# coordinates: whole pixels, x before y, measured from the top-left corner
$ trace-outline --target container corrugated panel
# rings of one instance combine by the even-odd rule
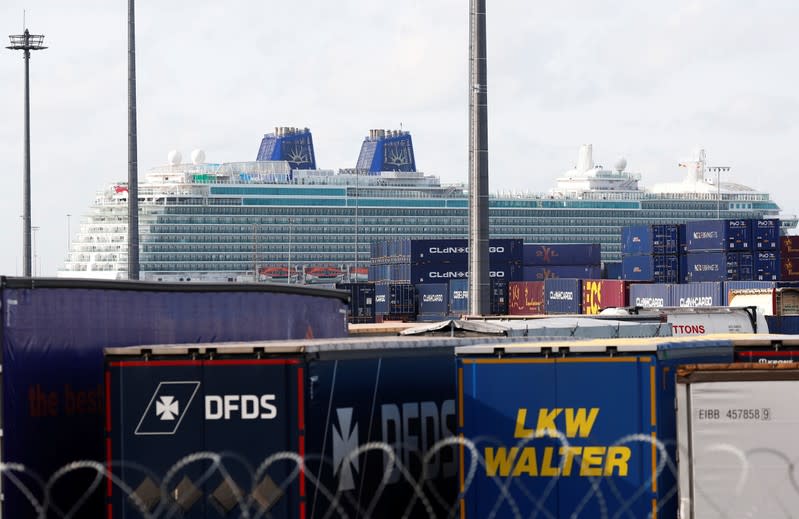
[[[375,312],[375,285],[372,283],[340,283],[336,285],[336,289],[347,290],[350,294],[350,302],[348,314],[348,320],[352,323],[363,323],[374,322]]]
[[[476,442],[476,451],[486,463],[479,465],[463,500],[466,518],[547,516],[552,518],[591,517],[677,518],[678,502],[675,473],[667,467],[677,464],[674,372],[680,364],[699,362],[732,362],[732,342],[706,339],[664,338],[660,339],[573,341],[548,345],[545,352],[540,347],[509,344],[502,348],[457,348],[460,434]],[[463,471],[475,463],[469,450],[461,448]]]
[[[673,306],[687,307],[721,306],[723,299],[722,295],[724,284],[721,282],[693,282],[685,284],[672,285],[672,293],[671,298]]]
[[[509,294],[508,315],[536,315],[544,313],[545,300],[544,293],[544,281],[521,281],[519,282],[511,282],[509,285]]]
[[[779,279],[781,268],[779,251],[776,250],[772,251],[758,251],[753,254],[754,266],[754,277],[758,280],[770,281]]]
[[[412,262],[421,261],[447,261],[463,263],[468,263],[468,240],[464,239],[428,239],[423,240],[410,240],[410,258]],[[490,239],[489,244],[489,260],[500,262],[514,262],[521,263],[523,252],[522,239]]]
[[[794,315],[788,316],[769,316],[765,316],[769,329],[769,333],[782,334],[799,335],[799,316]]]
[[[2,341],[2,431],[3,463],[21,463],[27,471],[47,480],[63,467],[77,460],[100,460],[104,457],[102,348],[135,344],[181,343],[315,337],[341,337],[346,335],[346,295],[342,292],[277,285],[248,284],[202,285],[89,280],[0,278],[0,305],[3,315],[0,326]],[[88,500],[71,513],[75,517],[105,517],[100,496],[90,490],[96,473],[78,470],[64,474],[52,488],[51,507],[45,515],[62,516],[84,496]],[[9,480],[5,479],[1,516],[8,519],[34,517],[33,506]],[[34,482],[18,472],[26,486]],[[63,512],[54,513],[53,503]],[[34,495],[41,497],[38,485]]]
[[[618,280],[622,279],[623,270],[621,262],[605,262],[604,265],[604,279]]]
[[[704,221],[690,221],[686,224],[687,248],[688,252],[699,251],[745,251],[751,249],[750,230],[750,220],[706,220]]]
[[[541,281],[554,278],[577,278],[581,279],[590,278],[597,278],[601,277],[601,267],[597,265],[566,266],[549,265],[551,266],[524,266],[522,280],[527,281]]]
[[[606,308],[615,308],[628,306],[629,283],[625,281],[617,280],[587,279],[583,281],[583,297],[582,312],[585,314],[597,314],[602,310]]]
[[[468,279],[454,279],[449,281],[449,295],[450,313],[453,315],[461,315],[469,313],[469,294]]]
[[[563,265],[599,265],[601,261],[601,248],[600,244],[523,244],[523,265],[528,266]]]
[[[582,281],[579,279],[549,279],[544,281],[545,301],[545,314],[577,314],[581,313],[582,292]]]
[[[410,271],[410,278],[414,284],[449,282],[449,280],[467,278],[469,270],[468,263],[439,261],[432,262],[419,262],[407,266]],[[498,280],[511,281],[521,280],[522,276],[522,269],[518,263],[505,263],[497,260],[490,263],[489,270],[489,278]]]
[[[754,250],[774,250],[779,248],[780,226],[780,220],[776,219],[753,219],[751,222],[751,227],[752,245]]]
[[[377,315],[382,315],[386,316],[395,315],[416,315],[416,293],[414,285],[404,284],[377,285],[375,299],[375,311]]]
[[[782,252],[780,263],[780,279],[783,280],[790,281],[799,280],[799,253],[788,255]]]
[[[777,283],[772,281],[762,281],[749,280],[745,281],[728,281],[724,283],[723,294],[723,306],[729,306],[730,302],[730,293],[735,291],[754,290],[764,290],[766,289],[771,290],[777,287]]]
[[[687,255],[688,281],[691,282],[735,280],[738,279],[738,255],[734,253],[718,252],[692,252]]]
[[[623,275],[623,279],[630,281],[635,281],[665,283],[678,283],[680,280],[680,263],[677,255],[646,255],[624,256],[622,261]]]
[[[622,232],[622,253],[634,255],[650,255],[654,253],[654,239],[652,226],[648,225],[624,226]]]
[[[678,241],[679,243],[678,248],[678,254],[682,255],[687,254],[687,229],[686,224],[678,224],[677,229],[678,227]]]
[[[509,298],[509,282],[505,281],[492,280],[490,287],[490,312],[495,315],[506,315],[510,312],[508,310]]]
[[[645,308],[660,308],[674,306],[671,299],[672,293],[670,284],[631,284],[629,288],[629,305]]]
[[[427,284],[420,284],[416,286],[418,301],[418,314],[429,314],[446,315],[449,310],[449,283],[429,283]]]
[[[799,256],[799,236],[780,236],[780,251],[783,256]]]

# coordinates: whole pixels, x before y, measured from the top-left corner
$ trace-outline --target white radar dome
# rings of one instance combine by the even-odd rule
[[[627,166],[627,161],[625,157],[621,157],[616,160],[614,167],[614,170],[620,172],[624,171]]]
[[[182,154],[177,150],[173,150],[169,152],[168,156],[168,160],[169,164],[173,165],[177,165],[181,164],[182,158]]]
[[[201,164],[205,162],[205,154],[204,150],[200,149],[196,149],[192,151],[191,156],[192,163],[196,165]]]

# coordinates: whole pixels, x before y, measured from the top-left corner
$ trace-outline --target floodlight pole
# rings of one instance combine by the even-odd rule
[[[10,44],[7,49],[24,51],[25,72],[24,83],[25,87],[24,98],[24,148],[23,201],[23,274],[26,278],[32,276],[31,232],[31,189],[30,166],[30,103],[29,80],[29,68],[30,52],[34,50],[42,50],[48,48],[43,45],[44,35],[33,35],[25,28],[23,35],[10,35]]]
[[[138,182],[137,161],[137,127],[136,104],[135,46],[135,33],[134,0],[128,0],[128,280],[138,280],[140,275],[139,252]]]

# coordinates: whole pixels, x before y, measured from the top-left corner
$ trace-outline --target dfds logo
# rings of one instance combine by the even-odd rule
[[[201,384],[199,381],[171,381],[159,383],[142,415],[134,435],[172,435],[176,433],[187,413]],[[249,394],[228,394],[224,395],[204,395],[204,419],[208,421],[217,420],[269,420],[277,418],[276,395],[272,394],[255,395]]]

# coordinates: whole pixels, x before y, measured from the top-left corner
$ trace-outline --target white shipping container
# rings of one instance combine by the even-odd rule
[[[679,369],[677,380],[677,423],[680,519],[690,519],[795,517],[799,506],[799,492],[794,483],[794,464],[799,458],[799,442],[795,441],[799,420],[799,363],[778,365],[758,364],[704,365]]]

